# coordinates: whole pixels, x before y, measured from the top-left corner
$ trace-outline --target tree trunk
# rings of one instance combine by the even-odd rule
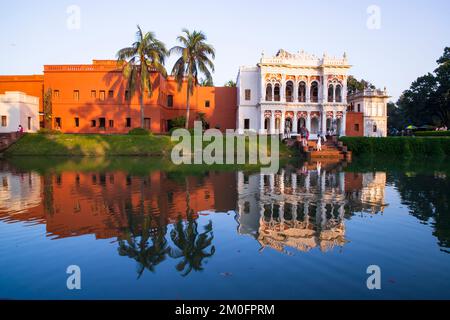
[[[188,84],[187,93],[187,104],[186,115],[186,119],[185,128],[188,129],[189,129],[189,124],[190,108],[190,89]]]
[[[144,93],[140,92],[140,98],[139,96],[140,104],[140,112],[141,116],[140,123],[141,123],[140,127],[143,128],[144,128],[144,109],[143,94]]]

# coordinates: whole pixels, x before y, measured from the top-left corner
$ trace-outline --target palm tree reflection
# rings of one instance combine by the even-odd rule
[[[172,241],[176,247],[170,250],[170,256],[176,259],[183,258],[176,266],[177,271],[181,272],[182,276],[186,276],[193,271],[199,271],[203,270],[203,263],[205,258],[208,258],[213,256],[215,252],[215,246],[211,245],[214,237],[212,230],[213,228],[211,220],[204,228],[204,232],[200,233],[198,231],[198,222],[195,220],[190,213],[186,222],[180,219],[171,231],[170,234]],[[208,251],[208,247],[211,247],[209,253]]]
[[[170,251],[166,237],[167,227],[159,224],[157,228],[151,228],[152,216],[145,216],[141,225],[130,224],[130,228],[125,234],[124,239],[119,239],[119,247],[118,251],[121,256],[126,256],[137,261],[138,265],[137,269],[138,277],[139,279],[141,277],[145,269],[155,273],[155,267],[165,260],[167,255]]]

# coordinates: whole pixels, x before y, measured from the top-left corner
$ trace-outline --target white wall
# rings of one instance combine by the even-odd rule
[[[245,119],[250,119],[250,130],[258,131],[260,124],[260,117],[258,105],[261,99],[261,95],[259,83],[261,82],[260,77],[260,72],[258,67],[240,67],[239,74],[237,79],[238,95],[238,103],[237,126],[239,133],[243,133]],[[251,100],[245,100],[245,90],[251,90]]]
[[[2,127],[0,121],[0,132],[4,133],[13,132],[17,132],[19,124],[23,126],[24,132],[36,132],[39,128],[39,98],[27,95],[21,92],[5,92],[5,94],[0,95],[0,120],[2,115],[7,117],[7,127]],[[31,125],[28,129],[28,118],[31,117]]]

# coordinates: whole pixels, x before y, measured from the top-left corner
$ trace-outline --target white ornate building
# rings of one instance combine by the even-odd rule
[[[348,101],[350,110],[363,113],[364,136],[369,137],[387,137],[387,104],[390,97],[387,93],[386,88],[384,90],[374,89],[366,89],[363,91],[359,91],[348,96]]]
[[[304,125],[309,131],[313,140],[319,132],[328,132],[331,128],[336,134],[345,135],[345,128],[347,104],[347,74],[350,67],[346,54],[339,58],[329,56],[325,54],[321,58],[302,52],[291,54],[281,49],[274,57],[267,57],[263,54],[259,64],[255,67],[241,67],[237,78],[238,94],[237,128],[239,132],[253,131],[262,134],[276,134],[284,132],[286,127],[290,128],[291,133],[295,136]]]

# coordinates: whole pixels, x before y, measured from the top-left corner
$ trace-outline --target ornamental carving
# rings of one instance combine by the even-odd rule
[[[265,78],[267,82],[268,81],[281,81],[282,79],[282,74],[266,74]]]
[[[264,113],[265,118],[271,118],[272,112],[270,110],[266,110]]]
[[[339,111],[338,113],[337,111],[336,118],[338,119],[342,119],[343,117],[343,112]]]
[[[327,119],[332,119],[333,117],[333,111],[327,111],[326,114]]]
[[[286,113],[286,118],[293,118],[294,116],[294,112],[293,111],[289,111],[287,112]]]
[[[281,118],[282,116],[282,111],[278,110],[276,111],[275,112],[275,118]]]

